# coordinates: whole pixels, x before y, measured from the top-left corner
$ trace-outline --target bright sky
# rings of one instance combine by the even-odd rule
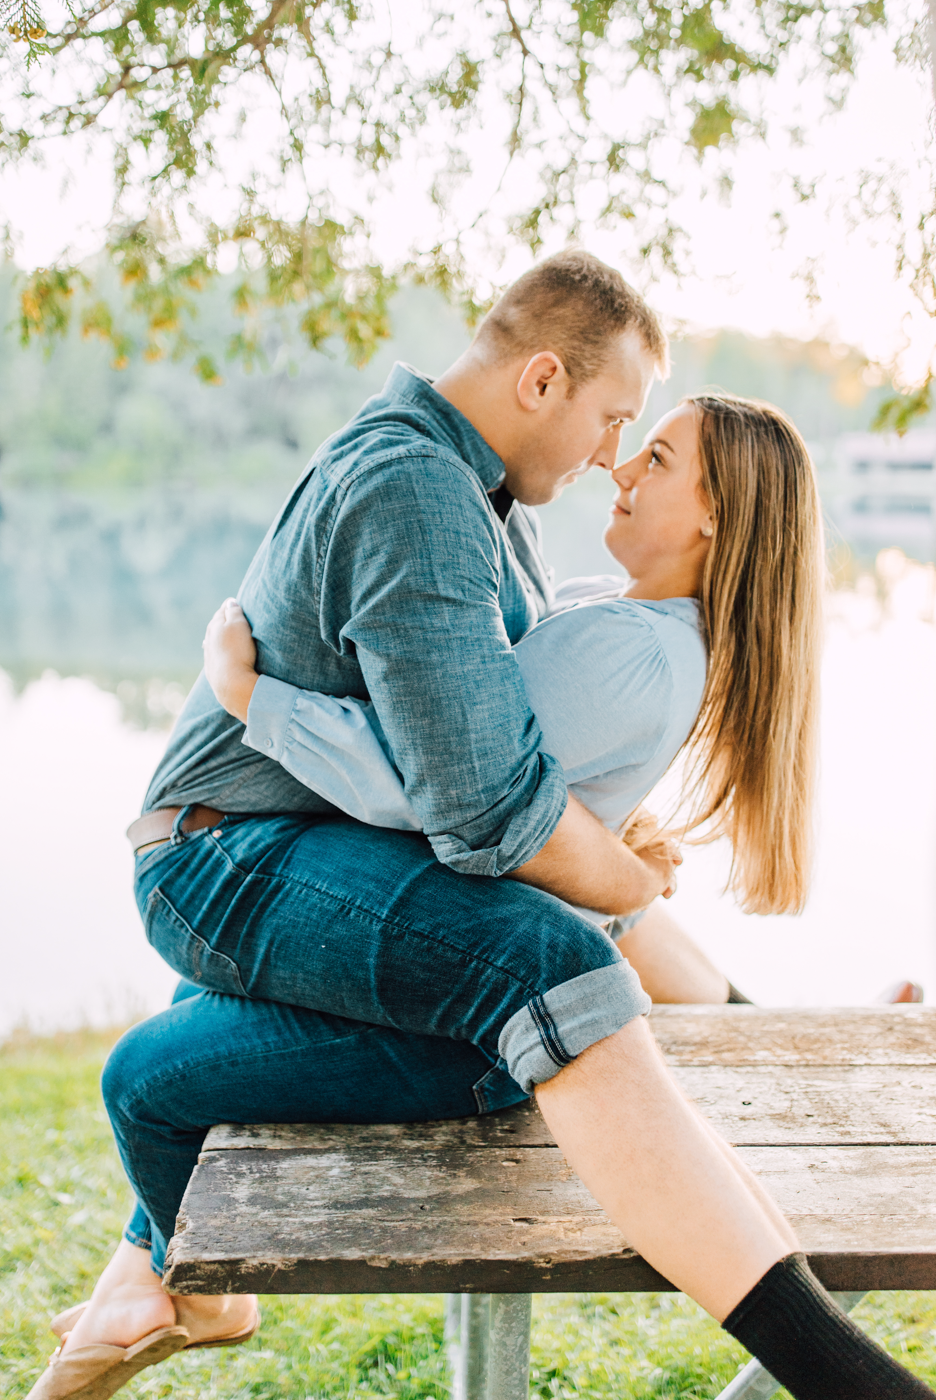
[[[920,380],[936,351],[936,324],[918,304],[907,282],[894,278],[893,225],[848,215],[846,203],[859,184],[859,170],[899,181],[911,216],[930,207],[932,96],[926,74],[895,62],[888,41],[879,37],[867,44],[850,98],[841,112],[824,116],[824,94],[817,88],[776,79],[762,92],[764,112],[777,139],[750,142],[737,156],[711,150],[701,163],[673,152],[674,170],[681,188],[671,213],[689,231],[693,273],[678,282],[668,274],[651,281],[625,230],[584,229],[583,242],[625,270],[675,326],[698,329],[734,326],[760,336],[775,331],[798,337],[818,336],[859,346],[874,359],[897,360],[906,383]],[[44,169],[24,168],[4,176],[0,220],[14,229],[17,262],[26,267],[51,264],[67,246],[83,255],[99,247],[110,201],[109,169],[102,152],[82,162],[75,147],[50,148]],[[389,258],[405,257],[415,225],[430,216],[424,158],[416,156],[370,199],[369,211],[378,230],[377,246]],[[462,198],[463,208],[484,197],[489,172],[502,167],[483,123],[465,139],[474,172]],[[529,264],[529,254],[519,248],[506,252],[479,241],[469,248],[476,264],[492,282],[504,282]],[[329,178],[350,204],[357,192],[350,172],[336,169]],[[783,172],[794,171],[803,185],[818,184],[815,200],[803,203]],[[730,202],[719,196],[718,176],[726,170],[735,178]],[[801,126],[809,139],[798,147],[782,133],[793,124]],[[221,186],[201,191],[202,202],[224,204]],[[239,159],[250,158],[250,124]],[[252,128],[259,137],[262,115]]]
[[[884,242],[892,228],[886,223],[848,216],[847,196],[856,190],[861,169],[873,176],[903,170],[902,185],[912,212],[931,209],[933,173],[927,135],[932,123],[932,93],[923,75],[897,65],[884,42],[870,47],[845,110],[807,125],[812,141],[798,153],[776,144],[748,146],[733,163],[736,192],[727,206],[711,191],[682,215],[693,234],[697,276],[678,287],[670,280],[654,292],[658,307],[697,326],[734,325],[759,335],[777,330],[799,336],[819,335],[862,347],[871,357],[887,361],[899,353],[905,375],[912,380],[923,378],[936,346],[936,327],[904,280],[896,280],[893,243]],[[794,163],[803,183],[818,180],[816,201],[800,204],[788,183],[778,182],[777,171]],[[803,272],[813,276],[822,301],[810,307]],[[784,240],[778,238],[776,212],[789,227]]]

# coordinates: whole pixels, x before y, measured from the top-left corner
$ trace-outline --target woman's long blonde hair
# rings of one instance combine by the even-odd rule
[[[734,851],[730,883],[747,912],[767,913],[799,912],[807,895],[812,862],[812,812],[816,773],[819,679],[824,575],[821,512],[813,467],[802,438],[788,418],[771,404],[719,394],[688,396],[698,415],[702,484],[711,507],[714,528],[703,576],[700,601],[709,665],[700,712],[688,742],[683,797],[689,811],[684,832],[705,825],[704,841],[727,835]]]

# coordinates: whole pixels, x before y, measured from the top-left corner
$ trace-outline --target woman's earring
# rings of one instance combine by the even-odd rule
[[[711,538],[713,534],[713,528],[710,524],[705,526],[701,527],[701,534],[707,538]]]

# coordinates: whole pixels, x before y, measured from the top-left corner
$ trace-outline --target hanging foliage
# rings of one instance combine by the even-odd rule
[[[575,237],[584,223],[630,226],[650,267],[678,267],[686,235],[669,212],[679,157],[696,159],[763,136],[755,95],[784,63],[822,80],[833,105],[848,91],[861,34],[885,25],[884,0],[569,0],[388,0],[372,9],[351,0],[93,0],[0,0],[6,42],[0,53],[0,81],[9,95],[0,118],[0,162],[20,163],[72,145],[76,159],[109,160],[115,198],[105,257],[118,271],[127,295],[109,296],[89,269],[68,260],[32,273],[22,290],[22,338],[56,336],[77,319],[85,333],[110,341],[118,365],[135,353],[187,357],[208,383],[219,376],[197,339],[197,295],[225,269],[238,268],[231,295],[243,328],[231,339],[230,354],[249,362],[259,354],[258,329],[269,310],[291,311],[310,347],[343,337],[352,361],[364,362],[388,330],[387,303],[401,273],[437,285],[476,318],[490,293],[470,275],[469,246],[517,240],[536,253],[547,238]],[[374,212],[389,185],[408,180],[431,196],[415,206],[408,247],[392,257],[376,251]],[[491,177],[478,207],[466,207],[484,175]]]

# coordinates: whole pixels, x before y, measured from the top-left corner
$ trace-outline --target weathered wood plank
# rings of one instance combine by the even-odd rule
[[[692,1066],[674,1065],[675,1077],[713,1126],[731,1143],[752,1145],[919,1144],[936,1143],[936,1066],[854,1066]]]
[[[501,1158],[487,1148],[461,1147],[444,1151],[379,1149],[323,1152],[208,1152],[192,1177],[169,1258],[168,1286],[180,1292],[219,1291],[305,1292],[651,1290],[667,1286],[628,1246],[554,1148],[513,1148]],[[760,1175],[794,1225],[820,1276],[833,1288],[853,1290],[886,1287],[936,1288],[936,1176],[931,1149],[918,1147],[742,1148],[741,1157]]]
[[[204,1145],[204,1152],[237,1149],[327,1151],[350,1148],[352,1143],[362,1148],[402,1149],[436,1147],[440,1149],[465,1146],[497,1148],[502,1146],[555,1147],[555,1142],[534,1104],[525,1103],[514,1108],[476,1117],[426,1123],[361,1125],[319,1124],[218,1125],[210,1131]]]
[[[895,1066],[820,1067],[788,1066],[674,1066],[675,1077],[717,1130],[732,1143],[749,1145],[880,1143],[936,1143],[936,1066],[914,1066],[902,1075]],[[550,1147],[555,1142],[535,1107],[526,1105],[506,1112],[439,1123],[403,1125],[222,1125],[211,1131],[205,1150],[245,1149],[326,1151],[336,1148],[383,1146],[388,1149],[471,1146],[500,1150],[503,1146]]]
[[[671,1063],[700,1066],[709,1064],[866,1065],[936,1065],[936,1007],[911,1005],[810,1009],[772,1009],[735,1005],[722,1007],[686,1006],[654,1008],[650,1021],[665,1055]]]

